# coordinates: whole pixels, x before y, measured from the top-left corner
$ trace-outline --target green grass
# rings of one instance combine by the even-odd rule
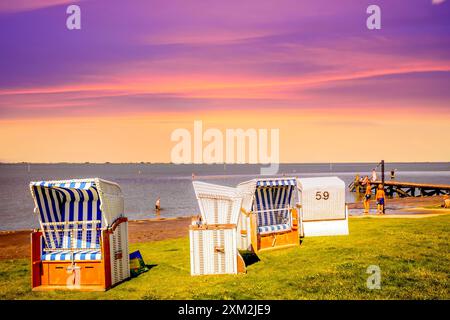
[[[450,299],[449,286],[450,265],[449,256],[449,239],[450,215],[420,219],[374,219],[369,217],[350,220],[350,236],[306,238],[300,247],[265,252],[259,254],[260,261],[249,266],[247,274],[191,277],[189,271],[189,242],[187,238],[131,245],[130,250],[140,249],[147,264],[156,265],[149,271],[106,292],[31,292],[29,263],[26,259],[0,261],[0,299]],[[366,286],[367,275],[366,270],[369,265],[378,265],[381,269],[381,290],[369,290]]]

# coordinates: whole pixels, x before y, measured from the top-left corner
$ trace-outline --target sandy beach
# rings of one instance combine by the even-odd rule
[[[138,243],[185,237],[188,235],[188,229],[191,219],[190,217],[184,217],[182,218],[176,218],[144,220],[133,220],[129,221],[129,243]],[[19,231],[4,231],[0,232],[0,260],[7,259],[25,258],[30,256],[30,234],[32,230],[21,230]]]
[[[129,239],[130,243],[139,243],[184,237],[188,236],[188,228],[191,218],[189,217],[183,217],[179,218],[165,218],[142,220],[129,220]],[[432,197],[400,198],[387,200],[386,215],[383,216],[369,215],[378,218],[420,218],[433,216],[441,214],[449,214],[450,210],[437,208],[443,201],[443,196],[436,196]],[[31,230],[21,230],[19,231],[4,231],[0,232],[0,260],[8,259],[27,258],[30,254],[30,234]],[[363,208],[362,202],[348,204],[349,209],[354,212],[357,212]],[[373,211],[376,207],[375,201],[371,201],[371,210]],[[355,215],[354,219],[363,215]]]

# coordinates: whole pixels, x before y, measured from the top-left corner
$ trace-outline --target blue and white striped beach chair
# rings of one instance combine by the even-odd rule
[[[35,204],[35,212],[38,217],[40,230],[32,233],[32,286],[35,290],[64,287],[97,290],[104,290],[129,277],[128,232],[128,225],[123,213],[123,197],[119,186],[114,183],[96,178],[79,180],[30,182],[30,188]]]
[[[268,179],[256,179],[239,184],[237,188],[243,196],[243,200],[240,218],[238,225],[238,248],[244,250],[259,251],[265,249],[295,245],[299,245],[298,228],[299,224],[298,220],[298,216],[294,201],[296,192],[296,178],[270,178]]]

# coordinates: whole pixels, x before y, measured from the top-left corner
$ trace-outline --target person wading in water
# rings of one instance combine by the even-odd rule
[[[155,203],[155,208],[158,212],[161,208],[160,203],[160,199],[159,196]]]

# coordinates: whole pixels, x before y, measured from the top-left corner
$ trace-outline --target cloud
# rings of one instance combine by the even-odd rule
[[[432,0],[432,4],[434,5],[438,5],[446,1],[444,0]]]

